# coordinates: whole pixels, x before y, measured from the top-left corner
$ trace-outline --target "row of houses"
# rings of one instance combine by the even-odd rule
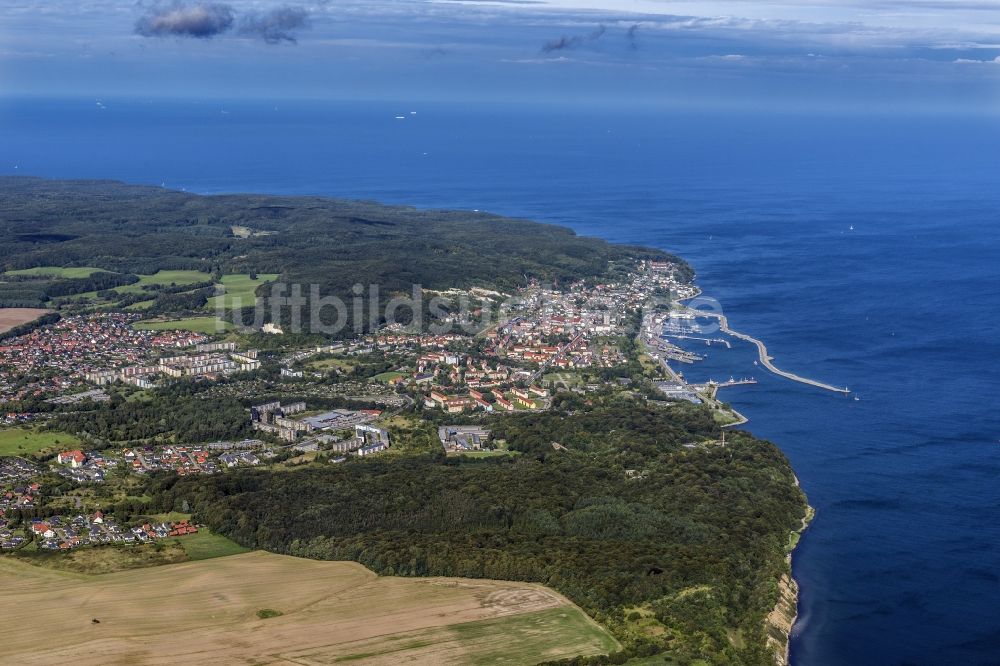
[[[458,413],[478,409],[482,409],[487,412],[492,412],[496,410],[513,411],[519,407],[526,409],[538,409],[545,406],[545,400],[548,396],[548,391],[541,387],[533,385],[527,389],[515,387],[511,389],[504,394],[499,392],[492,394],[492,401],[488,400],[486,394],[478,390],[470,388],[466,395],[450,395],[439,389],[432,390],[424,399],[424,406],[430,408],[438,408],[448,413]]]
[[[99,386],[120,382],[134,385],[140,388],[151,388],[156,385],[155,378],[161,375],[172,378],[210,378],[259,369],[261,364],[257,350],[235,351],[234,343],[213,343],[197,345],[195,354],[170,356],[159,358],[155,363],[92,371],[83,375],[86,381]]]
[[[8,485],[5,488],[0,494],[0,519],[6,518],[9,513],[16,510],[32,509],[38,504],[41,487],[37,481],[26,482]]]
[[[74,517],[52,516],[43,520],[33,520],[27,528],[35,538],[38,548],[45,550],[64,551],[87,545],[112,544],[140,544],[170,537],[177,537],[197,533],[199,529],[187,520],[171,522],[147,522],[130,527],[121,527],[111,518],[98,511],[90,516],[78,515]],[[18,539],[16,533],[8,528],[7,532],[12,536],[6,541],[0,533],[0,547],[9,548],[16,548],[24,542],[24,538]]]
[[[41,486],[34,478],[42,471],[37,466],[21,458],[13,457],[2,457],[0,461],[0,519],[4,519],[11,511],[34,508],[37,504]]]
[[[373,342],[383,349],[398,349],[402,348],[409,349],[415,348],[430,349],[434,348],[442,349],[465,341],[464,336],[457,334],[417,334],[381,332],[373,338]]]
[[[181,475],[218,473],[221,465],[228,467],[261,464],[261,456],[270,457],[271,452],[261,440],[244,440],[240,442],[216,442],[203,446],[172,445],[124,448],[117,454],[105,452],[70,450],[57,453],[56,462],[60,467],[56,468],[57,473],[79,483],[104,481],[106,472],[123,464],[135,472],[141,474],[157,471],[174,471]]]
[[[85,381],[87,375],[134,366],[146,365],[154,350],[181,347],[204,342],[208,336],[182,331],[143,331],[134,329],[131,324],[140,317],[133,313],[102,312],[93,314],[65,316],[57,322],[0,342],[0,365],[7,369],[0,377],[0,402],[14,401],[30,397],[71,392]]]
[[[182,476],[198,474],[213,474],[218,472],[220,468],[212,453],[201,447],[191,446],[169,445],[141,448],[127,448],[122,450],[122,459],[135,473],[144,474],[154,471],[173,471]]]

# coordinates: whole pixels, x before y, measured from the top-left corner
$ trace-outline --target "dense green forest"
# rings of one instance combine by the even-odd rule
[[[494,425],[518,456],[468,460],[429,454],[352,461],[325,467],[310,466],[277,473],[247,469],[206,479],[160,477],[153,492],[161,509],[195,506],[198,519],[246,546],[315,558],[356,560],[383,574],[483,577],[543,582],[564,593],[617,634],[632,655],[668,650],[683,663],[702,658],[717,664],[766,664],[774,659],[765,649],[764,616],[773,604],[777,577],[785,570],[784,544],[804,514],[805,502],[784,456],[772,445],[739,433],[722,445],[702,443],[719,434],[706,409],[683,405],[667,409],[633,406],[601,406],[585,411],[502,417]]]
[[[220,399],[208,400],[168,389],[144,400],[126,401],[115,395],[108,403],[95,403],[91,409],[78,409],[57,415],[50,424],[56,429],[73,432],[92,440],[123,443],[141,441],[148,443],[195,443],[247,436],[251,433],[246,411],[241,403],[233,399]]]
[[[167,269],[199,270],[211,273],[276,273],[286,282],[320,285],[322,293],[348,297],[353,284],[379,284],[383,294],[408,293],[414,283],[433,290],[480,285],[510,289],[524,284],[528,278],[561,281],[606,275],[610,262],[628,257],[673,260],[690,276],[690,269],[680,260],[657,250],[611,244],[598,239],[579,237],[567,228],[467,211],[439,211],[324,198],[247,195],[201,196],[159,188],[106,181],[56,181],[18,177],[0,177],[0,267],[7,270],[46,266],[99,268],[110,272],[59,287],[47,280],[9,280],[0,275],[0,301],[8,305],[38,305],[51,295],[81,293],[92,282],[95,290]]]

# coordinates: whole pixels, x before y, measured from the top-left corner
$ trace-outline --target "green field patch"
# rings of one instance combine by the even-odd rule
[[[61,450],[79,448],[80,440],[74,436],[64,433],[52,431],[43,431],[25,428],[7,428],[0,430],[0,456],[18,456],[29,455],[43,451],[57,449]]]
[[[192,270],[163,270],[151,275],[139,275],[139,281],[133,284],[115,288],[115,291],[121,294],[136,293],[142,293],[146,291],[143,287],[148,286],[161,286],[184,285],[210,281],[212,277],[210,273]]]
[[[25,275],[51,277],[70,279],[85,278],[96,272],[110,272],[100,268],[90,267],[71,267],[67,268],[52,266],[44,266],[25,269],[6,271],[10,275]]]
[[[209,299],[206,308],[217,308],[221,305],[226,308],[252,306],[255,301],[255,290],[261,285],[276,280],[279,274],[262,274],[253,279],[247,274],[235,274],[223,276],[221,284],[225,291],[224,296],[214,296]]]
[[[713,420],[720,425],[729,425],[737,422],[738,420],[731,412],[720,410],[713,410],[712,413]]]
[[[57,297],[51,300],[58,303],[73,302],[78,302],[85,301],[89,305],[95,305],[116,302],[117,298],[113,300],[103,299],[97,295],[99,291],[95,290],[71,295]],[[122,289],[125,287],[120,287],[117,289]]]
[[[529,664],[544,660],[556,660],[581,655],[608,654],[621,648],[618,642],[576,607],[557,608],[410,632],[403,632],[340,645],[333,649],[307,653],[320,662],[349,663],[378,658],[393,659],[400,663],[411,660],[431,663],[498,664]]]
[[[192,560],[202,560],[239,554],[249,552],[249,550],[226,537],[212,532],[202,526],[197,533],[177,537],[188,557]]]
[[[406,373],[401,372],[397,371],[389,371],[374,376],[373,379],[379,382],[386,383],[392,380],[405,375]]]
[[[200,282],[209,282],[213,278],[210,274],[199,271],[175,270],[177,271],[159,271],[151,275],[140,275],[138,282],[117,287],[111,290],[119,297],[131,294],[148,294],[152,297],[157,294],[144,287],[167,287],[178,285],[196,284]],[[98,296],[96,291],[86,291],[81,294],[61,297],[70,300],[77,300],[81,299],[89,301],[104,302]],[[128,306],[125,310],[140,310],[148,307],[154,303],[152,299]]]
[[[217,319],[213,317],[194,317],[190,318],[171,320],[152,320],[136,322],[133,327],[138,330],[185,330],[197,333],[214,334],[225,332],[233,329],[233,324],[227,321]]]

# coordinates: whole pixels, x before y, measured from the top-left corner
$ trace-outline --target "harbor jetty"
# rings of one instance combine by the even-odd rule
[[[722,314],[691,309],[690,311],[700,317],[712,317],[718,320],[722,332],[739,339],[752,343],[757,347],[761,365],[774,374],[790,380],[833,392],[848,395],[850,390],[803,377],[777,368],[773,363],[766,346],[762,341],[747,334],[731,329],[726,316]]]
[[[729,349],[731,349],[731,345],[729,341],[721,338],[706,338],[681,334],[667,333],[667,337],[705,342],[706,345],[719,344],[723,345]]]

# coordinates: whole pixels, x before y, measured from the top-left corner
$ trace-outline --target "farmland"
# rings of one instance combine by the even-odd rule
[[[600,654],[616,649],[618,643],[574,606],[549,589],[531,584],[445,578],[413,579],[377,576],[355,563],[304,560],[257,551],[228,557],[92,576],[55,571],[10,560],[0,560],[0,580],[8,604],[20,609],[20,621],[0,626],[0,637],[7,660],[24,665],[71,661],[76,664],[139,663],[153,664],[204,663],[327,664],[344,661],[359,663],[527,663],[582,654]]]
[[[15,327],[28,323],[49,312],[51,310],[38,308],[0,308],[0,333],[3,333]]]

